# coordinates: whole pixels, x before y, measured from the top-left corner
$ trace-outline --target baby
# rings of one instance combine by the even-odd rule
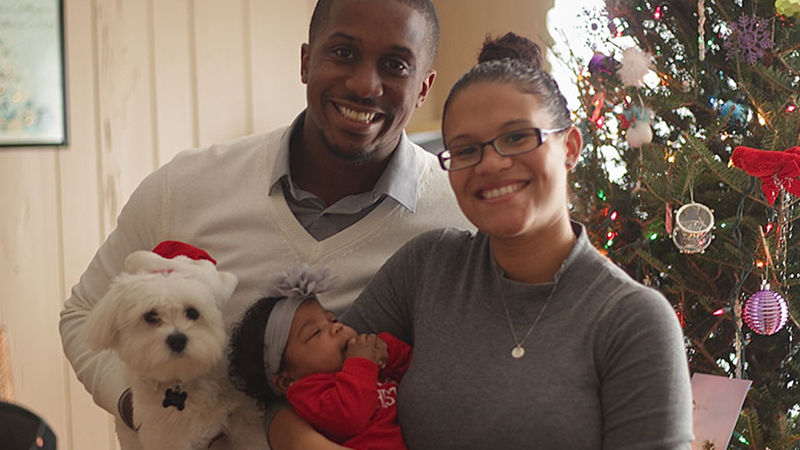
[[[236,326],[231,339],[230,374],[238,388],[255,399],[264,407],[285,396],[298,415],[332,440],[347,447],[358,449],[406,449],[397,420],[397,385],[408,367],[412,353],[412,348],[389,333],[359,335],[353,329],[338,322],[333,314],[322,307],[316,295],[328,289],[330,282],[327,272],[316,272],[305,265],[283,273],[273,279],[268,296],[253,303]]]

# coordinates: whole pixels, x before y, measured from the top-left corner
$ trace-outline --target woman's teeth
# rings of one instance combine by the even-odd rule
[[[338,110],[342,116],[352,121],[366,124],[371,122],[375,117],[377,113],[371,112],[362,112],[356,111],[340,105],[336,105]]]
[[[510,194],[519,190],[524,186],[524,183],[515,183],[498,188],[487,190],[482,192],[482,197],[485,199],[491,199]]]

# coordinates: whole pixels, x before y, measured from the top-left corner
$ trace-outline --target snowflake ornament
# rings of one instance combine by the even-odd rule
[[[726,56],[729,61],[736,59],[745,61],[749,64],[753,64],[764,55],[766,51],[772,49],[773,45],[769,24],[767,20],[757,16],[740,15],[738,21],[730,24],[731,32],[724,38],[723,45],[726,51]]]
[[[620,66],[617,71],[621,81],[626,85],[636,87],[640,87],[644,86],[644,77],[650,70],[653,63],[653,56],[637,47],[631,47],[623,51],[622,61]]]
[[[782,15],[789,17],[796,16],[800,16],[800,0],[776,0],[775,4],[776,12]]]

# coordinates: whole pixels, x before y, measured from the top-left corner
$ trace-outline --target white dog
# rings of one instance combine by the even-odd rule
[[[204,252],[186,244],[169,241],[165,252],[163,243],[153,251],[136,251],[126,258],[123,273],[114,278],[109,290],[92,312],[87,322],[87,341],[94,349],[113,349],[126,365],[128,378],[133,395],[133,415],[140,443],[144,449],[189,449],[206,448],[219,436],[225,434],[234,448],[266,448],[263,427],[253,404],[229,384],[225,368],[227,340],[220,307],[231,297],[238,281],[233,274],[216,270],[213,260]],[[200,260],[181,255],[163,258],[158,251],[169,256],[185,249],[191,254],[203,253]],[[230,421],[236,412],[238,425]],[[239,409],[251,410],[250,414]]]

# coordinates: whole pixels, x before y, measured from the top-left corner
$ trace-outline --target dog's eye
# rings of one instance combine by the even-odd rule
[[[193,320],[197,320],[199,317],[199,312],[194,308],[189,308],[188,307],[185,314],[188,319]]]
[[[144,314],[143,318],[144,318],[145,322],[152,324],[155,324],[159,322],[159,320],[158,315],[156,311],[152,310]]]

